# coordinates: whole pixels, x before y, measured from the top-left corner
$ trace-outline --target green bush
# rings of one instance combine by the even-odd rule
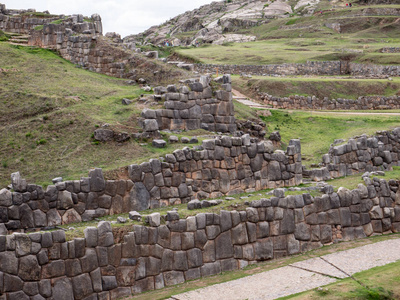
[[[43,145],[47,143],[47,140],[45,139],[41,139],[37,141],[36,140],[37,145]]]

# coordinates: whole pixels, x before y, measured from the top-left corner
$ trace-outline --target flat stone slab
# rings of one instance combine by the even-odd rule
[[[348,277],[347,275],[336,268],[327,262],[322,259],[318,257],[319,258],[315,258],[304,261],[299,262],[289,265],[291,266],[302,269],[321,274],[338,278],[344,278]]]
[[[370,269],[374,267],[381,266],[394,262],[400,259],[400,239],[393,239],[380,242],[348,250],[323,256],[327,260],[347,273],[351,275],[355,273]]]
[[[277,269],[246,277],[228,282],[214,285],[204,288],[173,296],[173,299],[186,300],[199,300],[220,299],[241,300],[245,299],[254,300],[261,300],[273,299],[301,292],[337,281],[335,279],[288,266]]]

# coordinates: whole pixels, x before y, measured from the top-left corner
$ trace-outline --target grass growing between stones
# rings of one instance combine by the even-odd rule
[[[233,83],[236,88],[245,94],[257,97],[255,90],[277,97],[286,97],[294,95],[311,96],[315,96],[321,99],[327,96],[329,100],[341,98],[348,99],[356,99],[361,96],[370,96],[374,95],[385,96],[389,96],[400,95],[400,78],[395,77],[390,81],[387,79],[355,79],[351,77],[343,76],[326,77],[322,76],[304,77],[299,76],[293,77],[276,77],[254,76],[250,79],[237,76],[233,76]]]
[[[259,273],[286,266],[294,263],[312,258],[319,257],[328,254],[363,246],[369,244],[376,243],[385,240],[399,238],[400,234],[391,234],[387,235],[377,236],[348,242],[344,242],[330,245],[298,255],[296,255],[275,260],[263,262],[248,266],[241,270],[221,273],[222,274],[190,281],[174,286],[164,288],[160,290],[145,292],[128,299],[148,300],[153,299],[167,299],[171,296],[208,286],[233,280]],[[375,269],[384,268],[391,265],[387,265],[387,266],[376,268],[358,274],[361,274],[369,272]],[[315,293],[312,298],[297,298],[300,299],[321,299],[323,298],[313,297],[317,294]],[[398,265],[391,270],[397,272]],[[299,294],[294,297],[300,296],[303,294]],[[331,298],[334,299],[342,299],[340,298]],[[367,298],[358,298],[361,299],[369,299]]]
[[[308,165],[320,162],[322,155],[328,152],[330,145],[336,139],[346,139],[363,134],[371,135],[380,130],[388,130],[400,126],[400,121],[398,116],[353,115],[321,113],[315,114],[311,112],[293,111],[271,110],[271,116],[267,117],[261,117],[263,121],[267,124],[268,132],[279,130],[282,137],[283,148],[285,148],[290,139],[299,138],[301,141],[303,165]]]
[[[170,211],[174,209],[178,211],[180,218],[186,218],[189,216],[194,216],[200,213],[212,213],[219,214],[221,210],[226,210],[230,211],[235,210],[245,210],[248,205],[243,204],[248,201],[258,200],[262,198],[271,198],[272,196],[266,194],[272,190],[268,189],[251,193],[246,193],[229,196],[235,199],[224,201],[218,205],[206,208],[191,210],[187,210],[187,204],[179,204],[172,206],[145,210],[139,212],[143,217],[141,222],[135,222],[129,219],[129,214],[127,213],[102,217],[90,222],[73,223],[60,226],[62,228],[66,229],[66,236],[68,240],[75,238],[84,236],[83,232],[86,227],[90,226],[94,226],[100,221],[108,221],[112,222],[117,220],[118,217],[123,217],[127,219],[128,223],[112,223],[112,226],[117,232],[120,227],[131,230],[131,226],[136,224],[145,225],[144,221],[144,217],[153,213],[159,213],[162,215],[166,215],[168,211]],[[309,193],[314,197],[322,194],[318,191],[311,190],[313,191],[286,191],[285,196],[307,193]],[[220,197],[222,198],[208,199],[207,200],[225,199],[225,197]],[[300,185],[300,187],[305,187],[310,185]]]
[[[258,200],[262,198],[271,198],[272,196],[267,194],[272,190],[269,189],[253,192],[235,195],[232,195],[233,200],[227,200],[218,205],[206,208],[191,210],[187,210],[187,204],[182,204],[166,207],[146,210],[139,212],[143,217],[141,222],[133,221],[129,219],[128,213],[121,214],[102,217],[93,221],[68,224],[60,226],[66,230],[66,236],[68,241],[78,237],[84,237],[83,230],[89,226],[95,226],[100,221],[110,221],[115,232],[122,230],[131,230],[132,225],[146,225],[144,222],[144,217],[156,212],[162,215],[166,215],[168,211],[175,209],[178,211],[180,218],[186,218],[189,216],[194,216],[200,213],[214,213],[219,214],[221,210],[245,210],[248,206],[243,203],[249,201]],[[350,189],[356,189],[359,183],[364,184],[364,182],[361,178],[361,174],[357,174],[327,181],[328,184],[333,185],[336,192],[340,186]],[[391,179],[400,180],[400,167],[394,166],[392,171],[387,171],[384,176],[373,176],[378,178],[387,180]],[[314,197],[320,196],[321,192],[313,190],[309,191],[293,190],[295,191],[286,191],[284,196],[309,193]],[[127,223],[115,223],[118,217],[123,217],[127,219]],[[313,184],[303,184],[298,187],[308,187]],[[215,199],[224,199],[224,197]],[[214,199],[206,199],[210,201]]]
[[[316,289],[291,296],[280,298],[278,299],[294,299],[298,300],[313,299],[327,299],[331,300],[342,299],[377,299],[381,300],[398,299],[400,298],[400,262],[395,262],[390,264],[354,274],[353,276],[362,283],[365,287],[362,286],[350,278],[343,279],[319,289]]]

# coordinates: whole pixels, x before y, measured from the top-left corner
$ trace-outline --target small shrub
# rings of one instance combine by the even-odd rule
[[[295,24],[298,19],[296,18],[294,19],[292,19],[288,21],[285,25],[291,25]]]
[[[3,161],[2,164],[3,168],[7,168],[8,166],[8,165],[7,161]]]
[[[49,119],[49,117],[50,116],[46,115],[44,116],[43,117],[44,122],[45,121]]]
[[[29,133],[26,133],[25,137],[27,138],[32,137],[32,133],[31,132],[27,132]]]
[[[47,143],[47,140],[45,139],[41,139],[37,141],[36,140],[37,145],[43,145]]]

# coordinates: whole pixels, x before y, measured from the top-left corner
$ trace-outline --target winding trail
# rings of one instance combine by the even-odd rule
[[[361,111],[363,112],[349,111],[333,111],[313,110],[301,110],[303,111],[315,114],[326,114],[345,115],[349,115],[372,116],[400,116],[400,112],[372,112],[374,111],[369,112]],[[260,103],[253,99],[244,95],[236,90],[232,89],[232,93],[234,94],[233,99],[249,107],[265,109],[278,110],[278,108],[272,108],[271,106]],[[297,111],[298,110],[288,109],[284,111],[292,112]]]

